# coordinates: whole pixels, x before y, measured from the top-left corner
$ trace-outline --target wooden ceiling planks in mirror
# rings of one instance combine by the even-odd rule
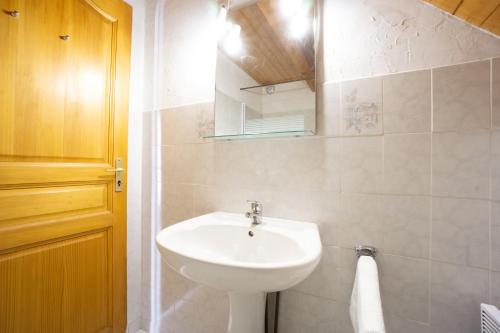
[[[470,23],[481,28],[491,31],[495,34],[500,35],[500,0],[423,0]]]
[[[299,80],[306,80],[311,90],[315,90],[315,62],[313,29],[309,31],[308,35],[298,41],[286,37],[289,31],[284,31],[288,26],[280,13],[279,1],[271,0],[262,0],[250,5],[230,10],[227,17],[229,21],[241,26],[241,39],[245,49],[243,53],[237,56],[225,53],[229,58],[260,84],[267,85]],[[309,16],[313,18],[313,13]]]
[[[311,29],[304,39],[299,41],[284,37],[287,36],[287,31],[282,30],[287,26],[277,14],[279,10],[277,1],[267,0],[256,3],[261,12],[269,23],[279,40],[282,48],[293,63],[297,78],[293,78],[293,80],[305,79],[312,91],[314,91],[315,85],[314,79],[315,75],[315,66],[314,39],[313,30]],[[312,17],[314,13],[311,12],[309,16]],[[309,9],[313,12],[313,6]]]

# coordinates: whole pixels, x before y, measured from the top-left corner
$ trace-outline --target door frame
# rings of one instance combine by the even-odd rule
[[[121,157],[123,161],[123,192],[113,195],[113,208],[114,212],[112,243],[113,272],[112,277],[112,301],[113,307],[112,318],[113,332],[125,332],[127,325],[127,250],[126,244],[127,236],[127,185],[128,155],[128,124],[130,67],[132,20],[132,7],[122,0],[84,0],[104,15],[109,17],[113,21],[116,28],[115,60],[114,87],[112,103],[114,103],[112,119],[114,120],[113,144],[110,161],[114,161],[116,157]]]

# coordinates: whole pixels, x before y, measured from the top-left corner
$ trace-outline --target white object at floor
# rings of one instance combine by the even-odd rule
[[[481,304],[481,333],[500,333],[500,310],[496,307],[492,305],[485,304]]]
[[[360,256],[358,260],[355,279],[351,297],[350,312],[350,316],[355,333],[385,333],[385,329],[381,301],[377,265],[373,257],[369,256]]]

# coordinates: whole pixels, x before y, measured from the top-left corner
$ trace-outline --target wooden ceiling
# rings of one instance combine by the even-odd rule
[[[299,80],[306,80],[310,88],[314,91],[315,64],[314,39],[312,27],[302,39],[289,38],[289,24],[283,17],[279,8],[280,0],[260,0],[250,5],[230,10],[227,16],[228,21],[241,26],[241,37],[243,48],[241,54],[236,55],[226,54],[229,58],[260,84],[267,85]],[[312,23],[314,9],[311,1],[309,17]],[[222,52],[225,48],[221,47]]]
[[[452,14],[474,25],[490,31],[497,35],[500,35],[500,0],[423,0],[434,5],[439,8]]]

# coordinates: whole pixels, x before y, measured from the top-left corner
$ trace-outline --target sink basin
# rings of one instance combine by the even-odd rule
[[[157,237],[157,243],[162,256],[169,265],[184,276],[194,281],[222,290],[242,292],[272,292],[290,288],[301,281],[310,274],[317,264],[321,254],[321,245],[316,224],[263,217],[262,225],[251,227],[250,220],[242,215],[216,212],[191,219],[174,225],[162,230]],[[253,232],[253,238],[248,233]]]
[[[280,219],[263,217],[263,223],[252,227],[250,220],[242,215],[219,212],[215,212],[178,223],[160,231],[156,238],[157,245],[164,261],[183,276],[196,282],[229,292],[230,300],[230,318],[228,332],[251,333],[264,332],[265,293],[283,290],[292,287],[306,278],[316,268],[321,256],[321,244],[316,224]]]

